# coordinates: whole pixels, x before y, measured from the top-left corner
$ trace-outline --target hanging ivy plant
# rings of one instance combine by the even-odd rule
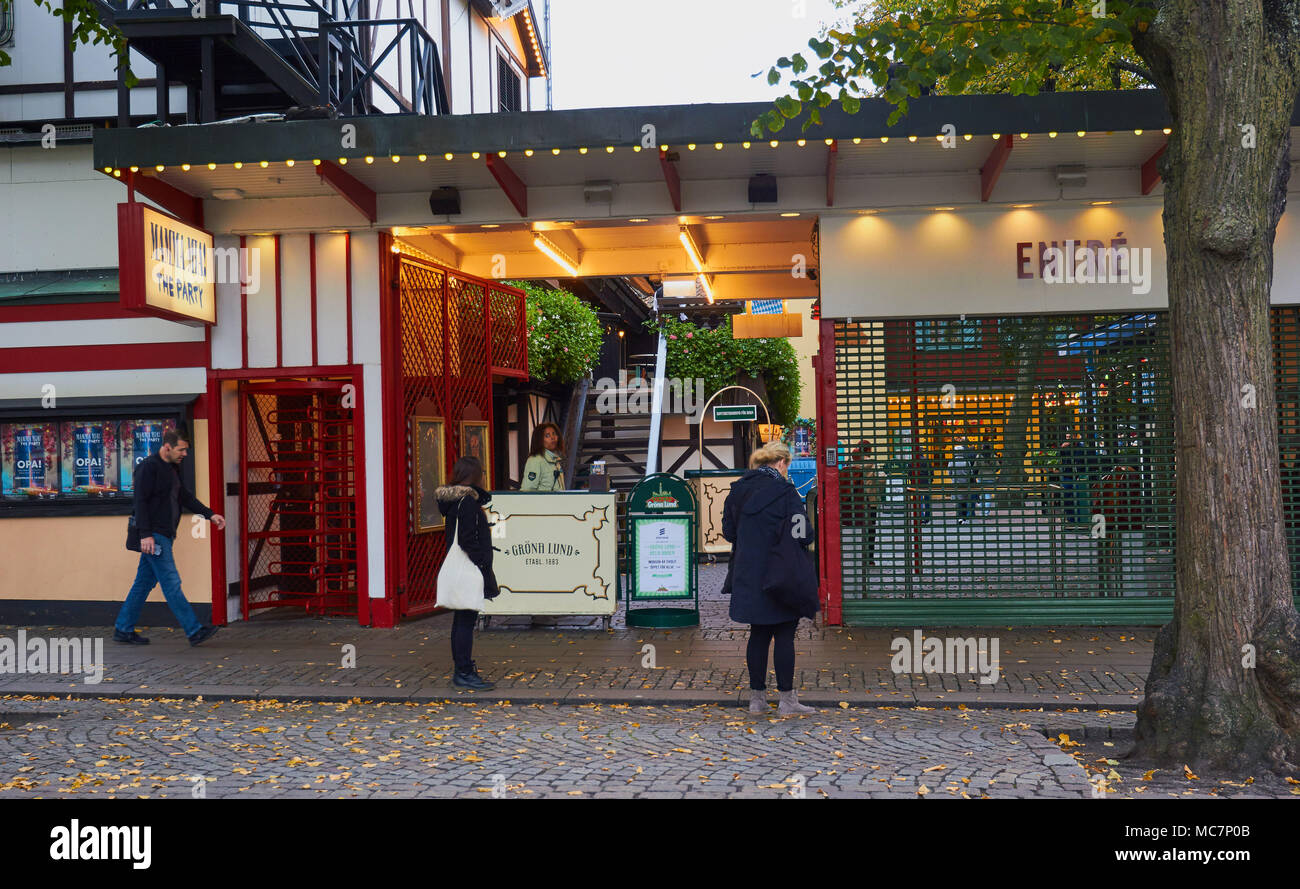
[[[598,359],[601,347],[601,328],[595,310],[568,291],[551,288],[537,282],[517,281],[508,283],[525,291],[530,378],[546,382],[571,383],[588,375]]]
[[[787,426],[797,418],[800,399],[800,375],[797,354],[787,338],[734,339],[730,318],[713,330],[704,329],[691,322],[669,317],[647,320],[647,326],[660,328],[667,337],[666,375],[680,379],[703,378],[707,397],[725,386],[734,385],[740,375],[763,376],[773,423]]]

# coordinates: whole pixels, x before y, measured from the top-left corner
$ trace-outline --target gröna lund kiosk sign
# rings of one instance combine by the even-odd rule
[[[119,289],[122,308],[193,325],[215,323],[215,287],[219,260],[230,260],[216,252],[212,234],[138,202],[118,204]]]

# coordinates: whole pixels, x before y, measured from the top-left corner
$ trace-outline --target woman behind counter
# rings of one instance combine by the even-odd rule
[[[552,423],[538,424],[532,434],[529,455],[525,464],[520,489],[525,492],[533,491],[548,492],[565,490],[565,482],[561,465],[564,455],[564,447],[558,427]]]

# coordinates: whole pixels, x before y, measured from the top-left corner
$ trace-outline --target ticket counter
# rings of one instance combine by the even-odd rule
[[[558,492],[506,492],[493,492],[488,509],[494,548],[493,569],[500,587],[500,596],[485,603],[485,617],[517,615],[597,615],[608,621],[615,611],[618,587],[615,493],[586,491]]]

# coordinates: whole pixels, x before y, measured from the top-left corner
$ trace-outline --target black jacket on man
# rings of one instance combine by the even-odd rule
[[[435,493],[440,511],[446,519],[446,546],[449,551],[459,529],[459,544],[474,565],[478,567],[483,575],[485,584],[485,598],[491,599],[499,595],[498,585],[492,569],[493,548],[491,542],[491,531],[484,508],[490,501],[492,495],[478,486],[450,485],[437,488]]]
[[[184,484],[181,478],[180,465],[164,461],[156,451],[135,468],[133,476],[134,494],[134,512],[139,533],[143,536],[156,534],[175,539],[179,525],[182,507],[211,520],[214,512],[198,500]]]
[[[761,470],[749,470],[733,484],[724,505],[722,529],[724,538],[733,543],[730,571],[730,618],[740,623],[755,624],[783,623],[816,614],[816,574],[811,579],[811,589],[801,589],[802,597],[811,603],[811,611],[806,607],[797,608],[771,591],[774,579],[785,580],[783,566],[771,565],[773,554],[784,549],[785,537],[790,537],[796,526],[794,516],[802,516],[806,536],[802,546],[811,542],[811,530],[801,498],[791,482]]]

